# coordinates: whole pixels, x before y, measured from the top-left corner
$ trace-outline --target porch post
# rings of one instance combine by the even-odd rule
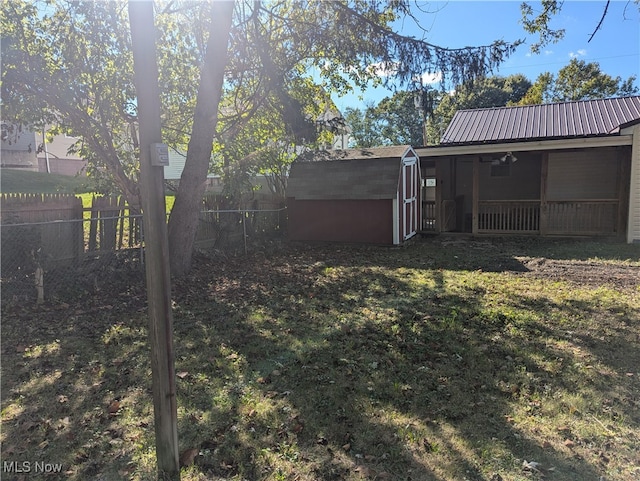
[[[478,223],[479,200],[479,176],[480,164],[479,157],[475,156],[473,162],[473,170],[472,193],[472,234],[476,235],[478,233],[479,221]]]
[[[546,236],[548,232],[548,215],[547,192],[548,164],[549,155],[548,152],[543,152],[541,160],[540,201],[539,228],[539,234],[542,236]]]
[[[442,175],[441,160],[436,157],[435,164],[435,176],[436,180],[435,195],[435,232],[439,234],[442,232],[442,219],[443,217],[441,213],[442,203]]]
[[[616,235],[622,238],[626,238],[626,222],[628,215],[629,183],[631,172],[631,162],[626,156],[622,156],[617,159],[619,167],[618,172],[617,185],[618,197],[617,214]]]
[[[632,243],[640,238],[640,125],[636,125],[633,130],[632,139],[631,163],[629,173],[628,189],[629,193],[627,200],[627,215],[626,238],[627,243]]]

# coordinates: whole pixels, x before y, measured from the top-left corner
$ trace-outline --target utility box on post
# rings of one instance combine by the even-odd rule
[[[161,143],[152,143],[151,146],[151,165],[156,166],[169,166],[169,158],[168,145]]]

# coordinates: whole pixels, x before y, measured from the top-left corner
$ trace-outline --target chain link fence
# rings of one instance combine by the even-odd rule
[[[22,222],[6,217],[0,227],[1,243],[1,271],[2,303],[28,303],[49,300],[64,301],[68,299],[91,294],[115,284],[142,282],[144,278],[144,237],[142,216],[137,214],[90,216],[96,213],[84,211],[84,218],[36,222]],[[285,229],[285,204],[279,203],[256,208],[238,209],[208,209],[200,213],[195,248],[201,251],[230,252],[248,253],[256,242],[282,235]]]

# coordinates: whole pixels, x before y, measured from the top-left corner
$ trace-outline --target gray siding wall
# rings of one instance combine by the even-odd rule
[[[547,200],[608,199],[617,199],[618,195],[617,186],[617,181],[619,164],[616,149],[604,148],[602,149],[587,149],[579,151],[560,152],[550,153],[549,157],[547,195]]]
[[[632,158],[630,180],[630,193],[628,221],[627,243],[640,242],[640,126],[635,126],[633,134]]]
[[[541,155],[537,153],[516,153],[517,161],[510,165],[510,172],[508,176],[496,177],[491,177],[491,163],[480,163],[480,185],[479,200],[536,200],[540,198]]]

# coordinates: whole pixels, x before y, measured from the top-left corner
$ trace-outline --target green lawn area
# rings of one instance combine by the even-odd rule
[[[1,193],[68,193],[72,194],[79,193],[90,192],[94,190],[88,177],[77,177],[37,172],[22,171],[14,169],[1,169],[0,174]]]
[[[421,240],[403,248],[285,244],[256,249],[248,256],[198,257],[193,273],[173,285],[179,441],[184,463],[182,480],[407,480],[460,481],[589,480],[626,481],[640,477],[640,286],[640,246],[591,241],[458,239]],[[55,300],[40,307],[2,298],[2,448],[4,460],[61,462],[63,474],[45,479],[155,480],[154,430],[143,272],[131,271],[121,277],[98,270],[86,273]]]
[[[90,208],[92,196],[99,195],[95,193],[95,188],[89,178],[85,177],[75,177],[56,174],[50,174],[38,172],[21,171],[14,169],[2,169],[0,172],[0,183],[1,187],[0,192],[5,193],[18,193],[45,194],[56,193],[75,194],[82,199],[84,208]],[[167,213],[171,211],[175,198],[174,194],[166,194]]]

